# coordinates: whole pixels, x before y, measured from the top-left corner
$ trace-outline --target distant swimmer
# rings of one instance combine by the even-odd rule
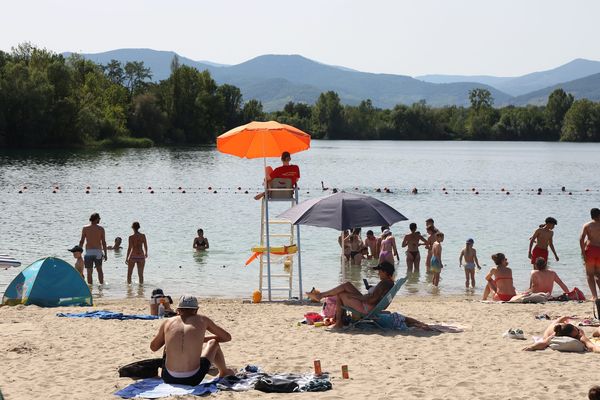
[[[548,261],[548,247],[551,249],[557,262],[559,258],[555,250],[553,243],[553,229],[557,224],[557,220],[552,217],[547,217],[544,224],[542,225],[535,231],[530,239],[528,254],[528,258],[530,258],[532,265],[535,265],[537,258],[541,257],[546,261]],[[535,242],[535,248],[533,246]]]
[[[117,251],[122,249],[122,245],[121,247],[122,242],[122,238],[121,237],[117,237],[114,239],[114,243],[112,246],[108,246],[107,249],[109,250],[113,250]]]
[[[102,260],[107,261],[107,247],[105,237],[105,229],[99,225],[100,220],[100,216],[98,213],[94,213],[89,217],[90,224],[83,227],[81,237],[79,244],[79,247],[83,247],[85,242],[85,248],[84,263],[86,270],[88,284],[93,284],[93,268],[96,267],[98,278],[100,284],[104,284],[104,278],[102,266]]]
[[[407,273],[419,272],[420,266],[420,255],[419,246],[427,244],[427,239],[423,237],[417,229],[417,224],[412,222],[409,226],[410,232],[404,236],[401,247],[407,247],[406,255]]]
[[[592,220],[583,225],[582,232],[580,236],[580,242],[581,254],[585,262],[586,274],[587,279],[592,295],[592,299],[595,300],[598,298],[597,293],[597,285],[600,289],[600,209],[596,208],[592,208],[590,212],[591,218]]]
[[[465,286],[468,290],[469,287],[475,288],[475,266],[480,271],[481,267],[479,264],[476,251],[473,247],[474,243],[473,239],[469,238],[466,242],[465,248],[463,248],[460,254],[459,259],[459,265],[464,267],[465,275]],[[464,258],[464,264],[462,263]]]
[[[203,251],[209,249],[209,244],[208,240],[204,235],[203,229],[198,229],[197,232],[197,237],[194,239],[193,244],[193,248],[197,251]]]
[[[270,187],[271,180],[278,178],[291,179],[292,187],[295,188],[298,180],[300,179],[300,171],[298,166],[291,164],[291,157],[290,152],[284,151],[281,156],[282,165],[278,167],[273,170],[270,166],[266,167],[265,175],[267,180],[267,187]],[[264,196],[264,191],[255,196],[255,200],[261,200]]]
[[[127,279],[127,283],[131,285],[133,269],[137,265],[139,284],[144,284],[144,270],[146,258],[148,257],[148,246],[146,236],[139,232],[140,226],[139,222],[133,222],[132,227],[134,233],[129,238],[129,243],[127,251],[126,262],[128,266]]]

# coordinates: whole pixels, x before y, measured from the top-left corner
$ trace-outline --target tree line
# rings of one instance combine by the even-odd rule
[[[321,94],[314,105],[290,102],[279,111],[266,114],[260,101],[253,99],[244,102],[240,89],[228,84],[218,85],[208,72],[180,64],[177,56],[172,59],[170,77],[159,82],[151,82],[152,72],[141,62],[122,63],[114,60],[103,66],[75,54],[68,57],[24,43],[18,46],[9,53],[0,51],[0,146],[13,148],[106,146],[135,147],[158,145],[193,145],[214,143],[216,136],[236,126],[255,120],[273,120],[293,125],[320,139],[395,140],[491,140],[600,141],[600,104],[584,99],[576,100],[560,88],[551,93],[546,106],[495,107],[490,92],[483,88],[469,91],[470,107],[452,106],[433,108],[423,101],[408,105],[399,104],[392,109],[375,108],[370,100],[364,100],[358,106],[343,105],[337,93],[331,91]]]

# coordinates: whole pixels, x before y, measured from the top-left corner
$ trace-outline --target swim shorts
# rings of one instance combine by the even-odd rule
[[[473,262],[469,263],[465,263],[464,265],[464,269],[467,270],[474,270],[475,268],[475,263]]]
[[[600,266],[600,247],[590,245],[589,244],[585,250],[585,260],[587,265],[591,265]]]
[[[440,273],[442,268],[441,262],[440,261],[437,257],[433,256],[431,258],[430,272],[436,273]]]
[[[84,257],[84,262],[85,268],[102,267],[103,253],[101,249],[86,249]]]
[[[548,257],[548,250],[537,247],[533,247],[535,248],[532,251],[531,264],[535,265],[536,263],[537,258],[542,257],[547,263]]]
[[[162,370],[161,377],[165,383],[186,385],[193,386],[200,384],[210,369],[211,363],[207,358],[203,357],[200,358],[200,365],[198,369],[189,376],[184,377],[180,376],[175,377],[171,374],[175,374],[175,372],[169,371],[166,367],[166,356],[163,360],[163,365]]]

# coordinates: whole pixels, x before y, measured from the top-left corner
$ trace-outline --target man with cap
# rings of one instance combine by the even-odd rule
[[[366,313],[372,310],[394,285],[393,275],[395,271],[394,265],[388,262],[383,262],[372,268],[379,273],[380,282],[376,286],[369,289],[369,293],[363,295],[351,282],[344,283],[330,290],[322,292],[318,292],[314,288],[309,292],[306,293],[309,298],[317,302],[326,297],[336,296],[336,321],[335,328],[343,328],[343,315],[344,311],[342,306],[347,306],[359,311]]]
[[[83,279],[83,277],[84,261],[82,256],[83,250],[83,248],[77,245],[72,248],[68,250],[73,253],[73,255],[76,260],[75,265],[76,270],[79,272]]]
[[[233,375],[234,371],[227,368],[222,350],[219,344],[230,341],[231,335],[213,322],[210,318],[197,313],[198,309],[198,299],[193,296],[185,295],[180,298],[177,308],[177,316],[165,320],[161,325],[158,332],[150,344],[151,351],[157,351],[164,345],[163,367],[161,377],[167,383],[195,386],[201,383],[212,363],[218,368],[220,377]],[[206,335],[207,330],[213,335]]]

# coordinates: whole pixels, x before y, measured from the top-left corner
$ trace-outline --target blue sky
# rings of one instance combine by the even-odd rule
[[[56,51],[99,52],[117,48],[132,47],[175,51],[189,58],[229,64],[239,63],[261,54],[300,54],[324,63],[344,66],[364,71],[414,75],[434,73],[512,76],[550,68],[577,58],[600,59],[600,47],[597,43],[600,33],[600,0],[505,0],[501,1],[483,0],[362,0],[307,0],[297,1],[275,0],[221,0],[217,1],[181,0],[104,0],[95,2],[82,0],[16,0],[4,2],[0,16],[0,49],[7,51],[14,45],[26,41]]]

